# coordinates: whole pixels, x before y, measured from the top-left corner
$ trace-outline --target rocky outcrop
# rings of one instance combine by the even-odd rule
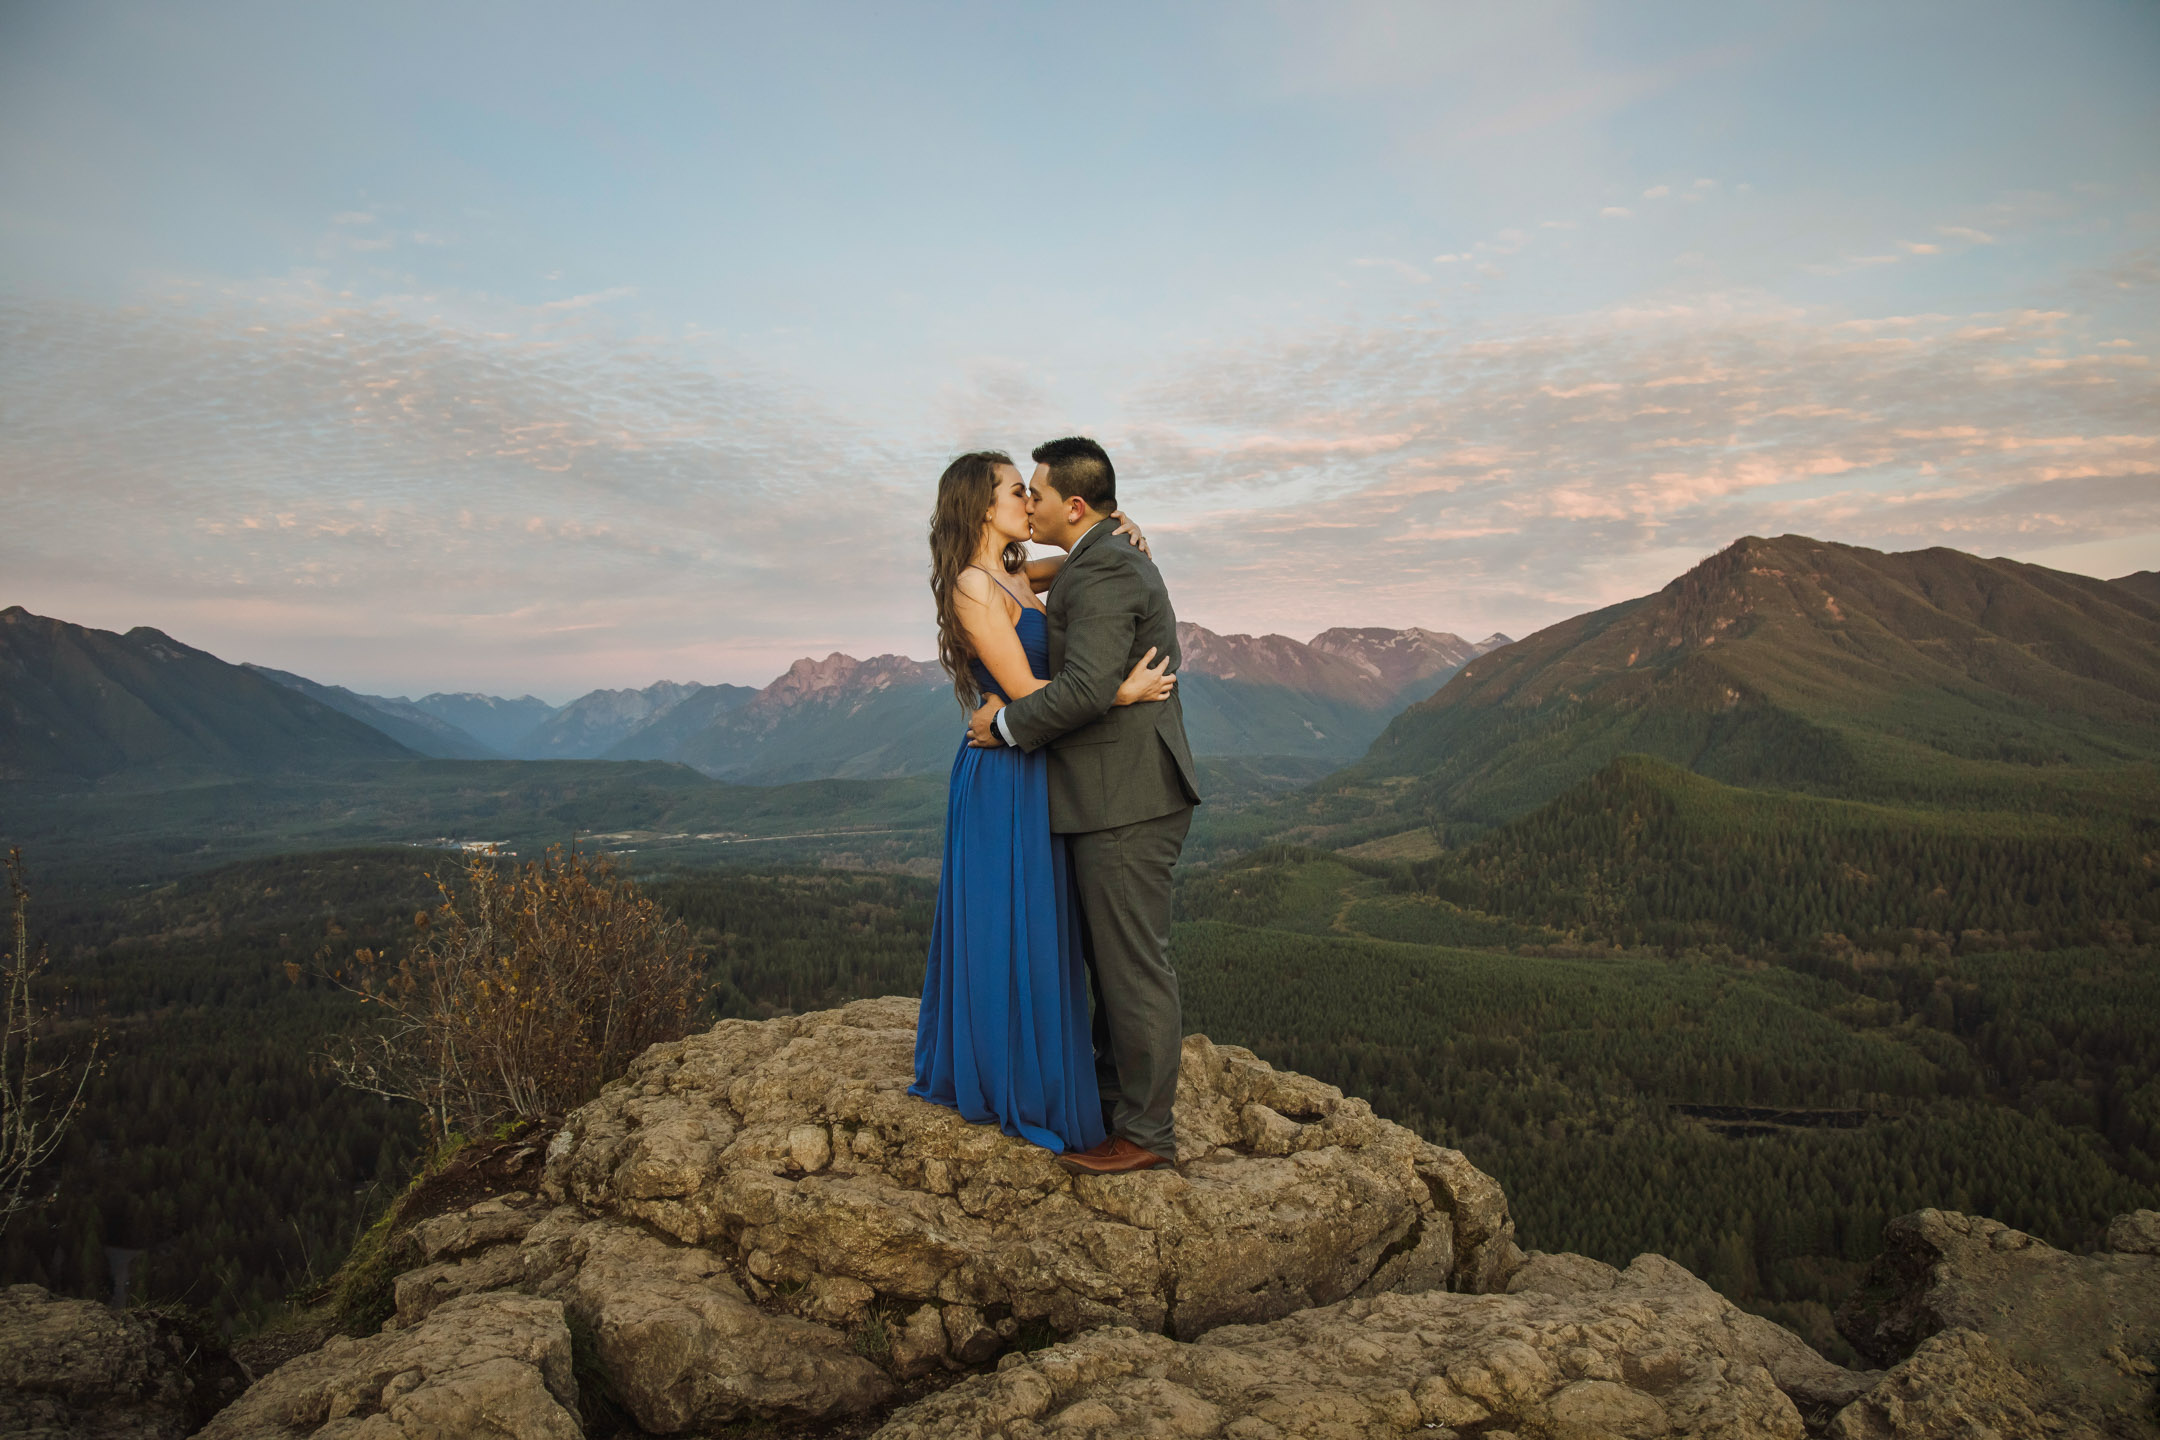
[[[925,1305],[1065,1331],[1116,1323],[1190,1338],[1222,1324],[1260,1321],[1363,1293],[1496,1287],[1519,1260],[1504,1195],[1462,1157],[1374,1116],[1367,1104],[1311,1078],[1275,1070],[1245,1050],[1187,1039],[1177,1101],[1181,1170],[1073,1179],[1045,1152],[910,1097],[916,1002],[893,997],[768,1023],[723,1022],[707,1033],[647,1051],[623,1082],[570,1118],[550,1149],[546,1192],[591,1212],[641,1224],[739,1263],[752,1296],[793,1295],[822,1319],[846,1321],[876,1304],[915,1315]]]
[[[214,1347],[158,1316],[111,1310],[95,1302],[54,1297],[38,1285],[22,1284],[0,1289],[0,1434],[23,1437],[96,1437],[100,1440],[176,1440],[191,1433],[216,1410],[241,1392],[242,1374]]]
[[[769,1420],[806,1435],[833,1421],[860,1435],[893,1403],[886,1439],[1167,1434],[1250,1440],[1427,1433],[1573,1440],[1660,1435],[1915,1440],[1960,1436],[2148,1434],[2160,1286],[2160,1216],[2140,1211],[2110,1227],[2111,1253],[2070,1257],[1993,1222],[1924,1211],[1889,1227],[1890,1249],[1840,1323],[1883,1371],[1847,1371],[1655,1254],[1620,1269],[1587,1257],[1520,1252],[1502,1190],[1464,1157],[1374,1116],[1365,1102],[1196,1035],[1185,1043],[1178,1099],[1180,1169],[1073,1178],[1039,1149],[909,1097],[916,1002],[897,997],[760,1023],[733,1021],[645,1053],[625,1079],[579,1111],[487,1200],[443,1181],[462,1209],[398,1220],[396,1315],[383,1335],[334,1342],[265,1378],[206,1433],[232,1437],[578,1433],[570,1335],[595,1401],[653,1435],[708,1433]]]
[[[969,1379],[894,1415],[878,1440],[1020,1440],[1024,1437],[1217,1436],[1238,1440],[1457,1434],[1545,1436],[1560,1440],[1668,1436],[1798,1440],[1806,1432],[1791,1391],[1808,1403],[1865,1389],[1874,1380],[1840,1371],[1778,1327],[1741,1312],[1682,1268],[1656,1256],[1641,1256],[1624,1271],[1570,1256],[1534,1258],[1509,1294],[1384,1294],[1306,1310],[1268,1324],[1221,1327],[1191,1345],[1124,1327],[1098,1330],[1033,1354],[1009,1357],[995,1374]]]
[[[1837,1417],[1838,1434],[1848,1440],[1975,1435],[2037,1433],[2021,1417],[2029,1413],[2047,1417],[2046,1434],[2160,1435],[2155,1408],[2160,1338],[2160,1216],[2148,1210],[2117,1218],[2107,1231],[2111,1249],[2086,1256],[2070,1255],[1994,1220],[1926,1209],[1892,1222],[1884,1231],[1885,1249],[1838,1317],[1839,1329],[1863,1355],[1894,1367],[1877,1390]]]
[[[1072,1178],[1044,1151],[910,1097],[916,1001],[897,997],[760,1023],[733,1021],[644,1054],[625,1079],[570,1117],[549,1147],[541,1193],[512,1192],[407,1224],[395,1242],[419,1264],[395,1280],[395,1337],[437,1332],[478,1301],[522,1297],[555,1305],[589,1343],[609,1401],[652,1434],[709,1430],[747,1417],[809,1422],[886,1405],[908,1384],[986,1364],[1021,1338],[1119,1324],[1184,1337],[1386,1291],[1497,1290],[1522,1263],[1502,1190],[1461,1156],[1374,1116],[1365,1102],[1196,1035],[1186,1041],[1177,1105],[1182,1171]],[[293,1365],[360,1363],[338,1343]],[[312,1371],[288,1366],[272,1379],[285,1390]],[[369,1358],[378,1393],[391,1377]]]
[[[300,1437],[345,1440],[576,1440],[582,1436],[570,1338],[560,1303],[512,1293],[459,1297],[442,1304],[424,1323],[363,1339],[335,1338],[322,1348],[290,1361],[255,1384],[201,1432],[203,1440],[296,1440]]]

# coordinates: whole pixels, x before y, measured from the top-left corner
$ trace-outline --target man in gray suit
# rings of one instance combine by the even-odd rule
[[[1046,686],[1006,706],[992,696],[971,720],[971,740],[979,745],[1012,744],[1031,752],[1048,745],[1050,828],[1067,837],[1083,911],[1095,1000],[1094,1031],[1098,1079],[1112,1138],[1093,1150],[1059,1158],[1068,1170],[1086,1173],[1118,1173],[1175,1164],[1176,1144],[1172,1112],[1183,1035],[1177,981],[1168,961],[1172,873],[1199,797],[1179,698],[1115,707],[1117,685],[1150,650],[1178,665],[1175,616],[1161,576],[1150,558],[1134,545],[1109,543],[1116,507],[1114,468],[1099,443],[1074,436],[1036,448],[1030,515],[1034,539],[1068,551],[1045,601],[1052,678]]]

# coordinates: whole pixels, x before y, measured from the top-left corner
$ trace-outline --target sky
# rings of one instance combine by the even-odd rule
[[[1370,625],[1516,635],[1658,587],[1740,535],[1795,533],[1896,551],[1942,545],[2110,578],[2160,562],[2160,7],[2149,4],[1151,4],[53,4],[0,0],[0,602],[106,629],[151,625],[197,647],[375,693],[532,692],[550,700],[661,679],[763,684],[801,655],[935,654],[923,539],[937,475],[955,453],[1088,433],[1107,445],[1184,618],[1230,634]]]

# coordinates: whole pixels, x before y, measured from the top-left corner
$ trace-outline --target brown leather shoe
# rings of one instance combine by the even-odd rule
[[[1175,1160],[1147,1150],[1122,1137],[1114,1137],[1103,1145],[1085,1152],[1069,1153],[1059,1156],[1057,1163],[1068,1172],[1076,1174],[1120,1174],[1166,1167],[1175,1168]]]

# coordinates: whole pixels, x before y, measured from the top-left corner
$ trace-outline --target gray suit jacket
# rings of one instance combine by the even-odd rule
[[[1150,646],[1172,657],[1172,670],[1179,667],[1175,615],[1158,569],[1135,546],[1110,538],[1114,526],[1104,522],[1077,541],[1045,599],[1051,679],[1047,686],[1012,703],[1003,711],[1006,727],[1017,746],[1030,752],[1048,746],[1051,829],[1062,834],[1103,830],[1162,816],[1200,802],[1179,696],[1120,708],[1113,704],[1118,685]]]

